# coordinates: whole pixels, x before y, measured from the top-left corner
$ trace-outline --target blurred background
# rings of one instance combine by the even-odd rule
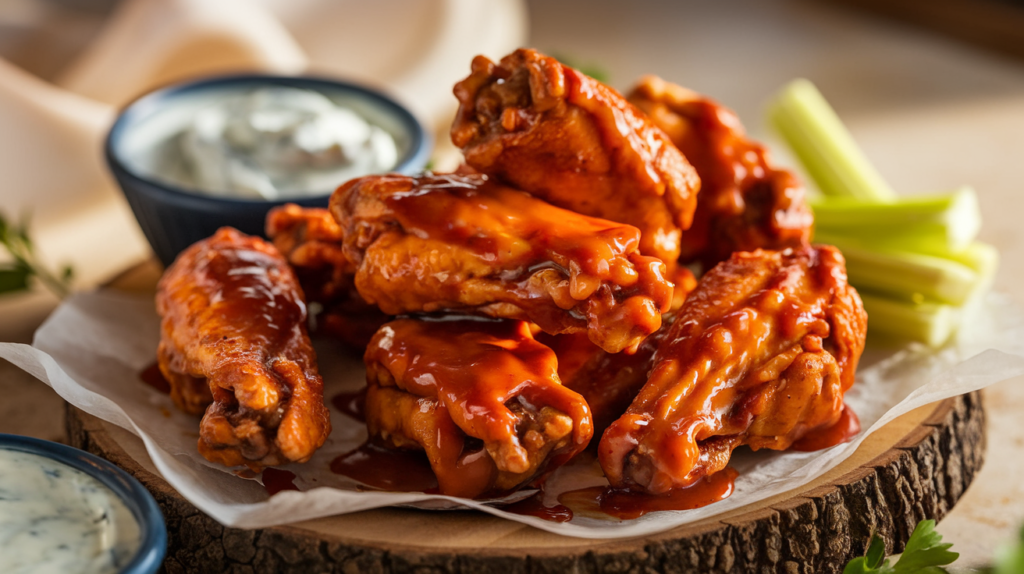
[[[764,105],[788,80],[805,76],[819,87],[884,177],[900,193],[947,191],[968,183],[978,191],[985,223],[980,238],[998,247],[1004,260],[994,288],[1024,305],[1024,232],[1018,218],[1022,210],[1020,165],[1024,156],[1024,7],[1018,2],[991,0],[876,1],[734,0],[730,2],[578,0],[377,0],[0,0],[0,211],[13,218],[30,212],[33,238],[42,260],[51,266],[73,265],[76,288],[90,288],[151,257],[150,250],[102,161],[102,140],[118,109],[145,92],[169,82],[232,71],[325,75],[355,80],[382,88],[408,106],[436,134],[436,167],[454,166],[459,158],[446,139],[455,106],[451,84],[467,74],[472,56],[482,53],[496,59],[521,45],[554,55],[623,91],[643,74],[654,74],[707,94],[735,110],[753,137],[775,143],[765,124]],[[965,500],[939,528],[969,560],[983,561],[1024,515],[1024,492],[997,474],[1021,470],[989,463]],[[26,374],[0,362],[0,430],[57,439],[63,436],[61,400]],[[48,291],[37,289],[0,295],[0,341],[30,342],[33,331],[59,301]],[[990,411],[991,421],[1007,439],[991,447],[988,459],[1016,459],[1024,439],[1013,412]],[[989,404],[1004,402],[1013,380],[987,391]],[[780,146],[772,147],[781,163],[793,165]]]

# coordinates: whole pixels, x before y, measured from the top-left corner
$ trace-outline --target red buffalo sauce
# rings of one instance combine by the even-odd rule
[[[515,514],[537,517],[549,521],[562,523],[571,521],[574,515],[572,510],[564,505],[558,504],[551,506],[545,506],[543,502],[544,496],[543,490],[527,498],[504,507],[503,510]]]
[[[357,247],[365,254],[354,279],[360,290],[372,291],[375,303],[385,314],[483,309],[485,314],[528,320],[553,333],[586,331],[594,342],[612,353],[634,348],[661,325],[661,313],[668,310],[673,296],[673,284],[665,278],[666,268],[660,259],[638,254],[641,237],[637,228],[560,209],[520,191],[496,183],[484,176],[447,174],[412,177],[396,175],[369,176],[345,183],[332,197],[332,209],[344,228],[358,228],[375,247]],[[409,249],[414,266],[388,256],[396,249],[400,229],[403,249]],[[428,253],[449,253],[463,270],[454,273],[447,258],[426,257]],[[467,288],[464,277],[470,268],[480,287]],[[352,206],[373,204],[378,207],[367,209]]]
[[[269,467],[262,470],[262,479],[264,487],[269,495],[273,496],[279,492],[288,490],[299,491],[298,487],[294,484],[295,474],[290,471]]]
[[[170,383],[166,380],[159,368],[159,363],[155,361],[139,373],[140,380],[147,385],[164,394],[169,394],[171,391]]]
[[[334,459],[330,465],[331,471],[339,475],[345,476],[375,489],[404,492],[436,492],[438,487],[437,480],[424,453],[419,451],[387,449],[370,443],[365,443],[356,449]]]
[[[848,405],[844,405],[839,420],[833,425],[821,430],[812,431],[792,444],[790,450],[805,452],[821,450],[847,442],[859,433],[861,429],[859,419],[855,413]]]
[[[738,472],[729,466],[723,470],[702,478],[690,487],[671,490],[666,493],[657,495],[637,493],[610,487],[593,487],[562,493],[558,501],[578,513],[592,514],[599,512],[621,520],[635,519],[650,512],[689,510],[702,507],[728,498],[732,493]]]
[[[342,392],[333,396],[330,403],[340,412],[358,421],[365,422],[366,420],[365,413],[366,387],[362,387],[359,391],[351,392]]]

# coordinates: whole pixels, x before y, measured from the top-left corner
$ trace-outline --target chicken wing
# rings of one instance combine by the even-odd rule
[[[317,371],[315,354],[305,329],[306,311],[301,288],[286,261],[272,245],[258,238],[247,236],[231,228],[222,228],[213,236],[190,247],[168,268],[158,285],[156,304],[162,320],[158,357],[160,369],[172,386],[171,396],[179,407],[191,413],[205,412],[200,427],[199,452],[210,461],[230,466],[246,465],[255,472],[266,466],[307,461],[331,431],[328,411],[323,402],[322,381]]]
[[[608,426],[622,415],[646,382],[653,364],[654,353],[667,332],[673,316],[697,284],[692,273],[685,268],[681,268],[676,272],[673,305],[669,312],[663,316],[663,324],[660,329],[645,339],[634,354],[618,353],[609,353],[591,342],[584,333],[557,335],[537,334],[537,340],[552,349],[558,359],[558,374],[564,386],[580,394],[589,405],[594,424],[594,435],[600,437]]]
[[[470,76],[456,84],[454,92],[461,105],[451,129],[452,142],[463,150],[468,165],[561,207],[589,215],[632,225],[641,230],[640,253],[661,258],[672,268],[678,256],[680,232],[690,226],[700,182],[693,168],[663,132],[613,89],[532,49],[519,49],[496,63],[480,55],[473,60]]]
[[[488,319],[446,318],[442,320],[399,319],[383,326],[366,351],[367,381],[366,414],[369,433],[393,447],[425,450],[443,494],[473,498],[484,494],[509,492],[562,464],[586,447],[593,433],[589,412],[582,397],[561,385],[556,372],[556,359],[551,350],[534,340],[526,322]]]
[[[277,249],[284,255],[295,272],[309,302],[318,304],[322,309],[314,316],[317,333],[332,336],[363,353],[373,334],[391,318],[362,299],[354,286],[355,266],[348,261],[342,249],[343,235],[337,222],[326,208],[303,208],[294,204],[287,204],[269,211],[266,222],[266,231]]]
[[[293,268],[308,301],[328,304],[348,297],[353,285],[355,268],[346,258],[342,249],[342,231],[328,209],[318,208],[304,208],[294,203],[271,209],[266,218],[266,234]]]
[[[813,218],[800,183],[791,172],[774,167],[764,146],[747,138],[741,123],[734,113],[710,99],[654,76],[649,76],[642,79],[628,96],[629,101],[645,112],[655,124],[665,132],[696,169],[701,182],[693,226],[682,232],[680,258],[685,263],[700,261],[707,270],[736,251],[752,251],[759,248],[778,249],[803,245],[810,240]]]
[[[494,183],[482,175],[429,175],[418,177],[390,175],[365,177],[345,183],[331,198],[331,209],[343,229],[345,254],[357,266],[355,285],[362,297],[388,314],[452,311],[532,321],[549,333],[586,331],[592,341],[610,352],[636,348],[645,337],[657,330],[673,296],[672,283],[664,278],[664,265],[658,259],[637,254],[640,234],[634,227],[588,217],[552,206],[525,193]]]
[[[656,494],[687,486],[725,467],[734,448],[744,443],[752,448],[787,449],[796,439],[838,423],[843,411],[843,395],[853,383],[856,366],[863,349],[867,318],[857,292],[847,284],[843,257],[834,247],[806,247],[794,250],[737,253],[705,275],[686,301],[657,350],[651,376],[625,414],[608,428],[599,445],[599,461],[612,485]]]

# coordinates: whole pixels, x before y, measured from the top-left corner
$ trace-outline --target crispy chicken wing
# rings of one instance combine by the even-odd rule
[[[495,183],[481,175],[431,175],[416,177],[388,175],[366,177],[345,183],[331,198],[331,210],[342,226],[346,256],[358,266],[354,284],[364,299],[389,314],[452,311],[533,321],[548,333],[587,332],[592,342],[611,352],[636,348],[645,337],[657,330],[673,296],[672,283],[665,279],[663,262],[637,253],[640,235],[636,228],[586,216],[552,206],[525,193]]]
[[[693,168],[663,133],[613,89],[532,49],[519,49],[496,63],[480,55],[473,60],[471,75],[456,84],[454,91],[461,104],[450,134],[455,145],[463,150],[467,164],[554,204],[584,214],[633,225],[641,230],[640,253],[661,258],[672,268],[678,256],[680,231],[690,226],[700,182]]]
[[[199,452],[209,460],[229,466],[245,465],[256,472],[266,466],[305,461],[322,445],[330,430],[329,415],[323,401],[322,381],[317,371],[315,355],[305,329],[306,311],[301,288],[286,261],[272,245],[258,238],[247,236],[231,228],[222,228],[213,236],[190,247],[168,268],[158,285],[156,301],[162,320],[158,357],[160,369],[170,383],[175,404],[189,413],[205,413],[200,426]]]
[[[382,327],[366,351],[367,380],[366,415],[370,434],[394,447],[425,450],[443,494],[468,497],[511,491],[560,465],[585,448],[592,435],[591,418],[583,398],[561,385],[556,372],[556,359],[551,350],[534,340],[525,321],[447,318],[443,320],[398,319]]]
[[[863,349],[867,318],[857,292],[847,284],[843,257],[833,246],[807,247],[794,250],[737,253],[704,276],[686,301],[655,354],[652,375],[624,415],[607,428],[599,446],[599,461],[612,485],[656,494],[688,485],[725,467],[735,446],[746,444],[752,448],[787,449],[795,440],[838,423],[843,411],[843,395],[853,382],[856,366]]]
[[[645,339],[634,354],[618,353],[609,353],[591,342],[584,333],[558,335],[538,334],[535,338],[553,350],[558,360],[558,374],[564,386],[580,394],[589,405],[594,423],[594,435],[599,438],[608,426],[622,415],[646,382],[653,364],[654,353],[668,331],[673,316],[697,284],[692,273],[685,268],[679,268],[676,272],[673,305],[669,312],[663,316],[663,323],[660,329]]]
[[[343,235],[337,222],[326,208],[303,208],[294,204],[287,204],[269,211],[265,229],[278,250],[286,257],[296,274],[309,302],[314,302],[322,305],[322,310],[315,318],[316,332],[337,338],[362,352],[374,334],[390,317],[363,300],[354,287],[355,266],[345,257],[342,247]]]
[[[810,240],[813,218],[800,183],[791,172],[774,167],[764,146],[747,138],[741,123],[734,113],[710,99],[654,76],[647,76],[629,93],[628,100],[648,114],[654,124],[663,130],[693,165],[702,181],[693,226],[681,234],[681,260],[685,263],[700,261],[707,270],[736,251],[752,251],[759,248],[778,249],[803,245]]]

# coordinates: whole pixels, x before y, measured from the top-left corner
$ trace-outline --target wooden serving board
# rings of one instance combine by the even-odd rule
[[[802,573],[840,572],[849,559],[863,554],[872,531],[882,535],[890,552],[901,551],[919,519],[942,519],[959,499],[984,461],[985,419],[980,393],[975,392],[912,411],[867,438],[853,456],[811,484],[732,512],[655,535],[622,540],[592,540],[560,536],[474,511],[433,512],[398,508],[378,509],[259,530],[227,529],[195,508],[158,477],[129,455],[106,423],[69,405],[65,417],[70,444],[113,461],[140,480],[155,496],[167,520],[170,541],[164,569],[170,574],[200,572],[270,573],[367,572],[471,572],[769,572]],[[126,291],[151,291],[159,272],[155,264],[147,264],[128,271],[111,284]]]

